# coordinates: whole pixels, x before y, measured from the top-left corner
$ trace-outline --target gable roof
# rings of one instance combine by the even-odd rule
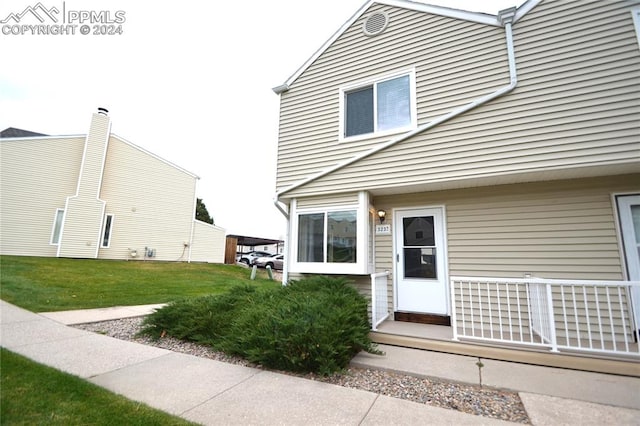
[[[87,135],[85,134],[52,136],[20,129],[10,127],[0,132],[0,139],[7,139],[12,138],[16,139],[25,138],[35,138],[42,140],[61,138],[76,137],[86,139]],[[176,169],[200,181],[200,176],[194,173],[139,146],[113,133],[110,133],[110,137],[112,137],[127,145]]]
[[[277,95],[287,91],[290,87],[315,61],[320,56],[356,21],[374,4],[379,4],[391,6],[463,20],[471,21],[482,24],[500,27],[502,25],[497,15],[493,15],[484,13],[474,12],[427,4],[420,1],[400,0],[367,0],[338,30],[292,75],[282,84],[272,89]],[[512,22],[514,23],[520,19],[542,0],[528,0],[518,8]]]
[[[0,131],[0,138],[19,138],[23,137],[42,136],[47,136],[47,135],[40,133],[30,131],[16,128],[12,127],[7,128],[7,129]]]

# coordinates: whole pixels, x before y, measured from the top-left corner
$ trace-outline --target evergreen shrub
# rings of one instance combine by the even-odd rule
[[[286,286],[273,289],[257,289],[253,287],[238,287],[225,294],[175,302],[147,317],[143,333],[158,337],[164,333],[177,338],[208,344],[227,353],[241,356],[250,361],[274,369],[297,372],[308,372],[327,375],[345,368],[353,357],[362,350],[379,354],[369,337],[370,326],[368,320],[367,301],[346,279],[315,276],[291,282]]]

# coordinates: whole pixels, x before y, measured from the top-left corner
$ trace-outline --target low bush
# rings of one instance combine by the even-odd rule
[[[174,337],[208,344],[227,353],[237,355],[269,368],[297,372],[310,372],[327,375],[345,368],[354,355],[363,350],[373,353],[378,353],[368,335],[370,330],[367,313],[367,301],[345,279],[316,276],[293,282],[283,288],[257,289],[253,287],[238,287],[223,295],[213,296],[175,302],[146,318],[143,333],[157,337],[164,333]]]

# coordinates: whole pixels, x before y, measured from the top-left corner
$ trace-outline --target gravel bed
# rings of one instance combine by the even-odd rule
[[[327,377],[322,377],[310,374],[298,375],[304,378],[377,393],[383,395],[487,417],[526,424],[531,424],[518,393],[436,379],[429,379],[372,369],[349,368],[344,372]],[[192,355],[245,366],[260,368],[241,358],[229,356],[206,346],[167,337],[156,340],[137,335],[141,327],[143,317],[116,320],[77,325],[77,328],[106,335],[123,340],[131,341]]]

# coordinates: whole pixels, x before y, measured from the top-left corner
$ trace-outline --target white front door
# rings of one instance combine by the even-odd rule
[[[443,208],[397,209],[394,214],[395,231],[394,242],[395,254],[396,302],[398,311],[425,313],[444,315],[448,314],[448,290],[445,268],[444,217]]]
[[[617,201],[624,249],[626,266],[629,280],[634,281],[640,281],[640,195],[618,196]],[[632,297],[634,310],[636,317],[636,321],[640,320],[640,288],[634,287],[632,291]],[[636,327],[640,328],[640,324],[636,323]]]

